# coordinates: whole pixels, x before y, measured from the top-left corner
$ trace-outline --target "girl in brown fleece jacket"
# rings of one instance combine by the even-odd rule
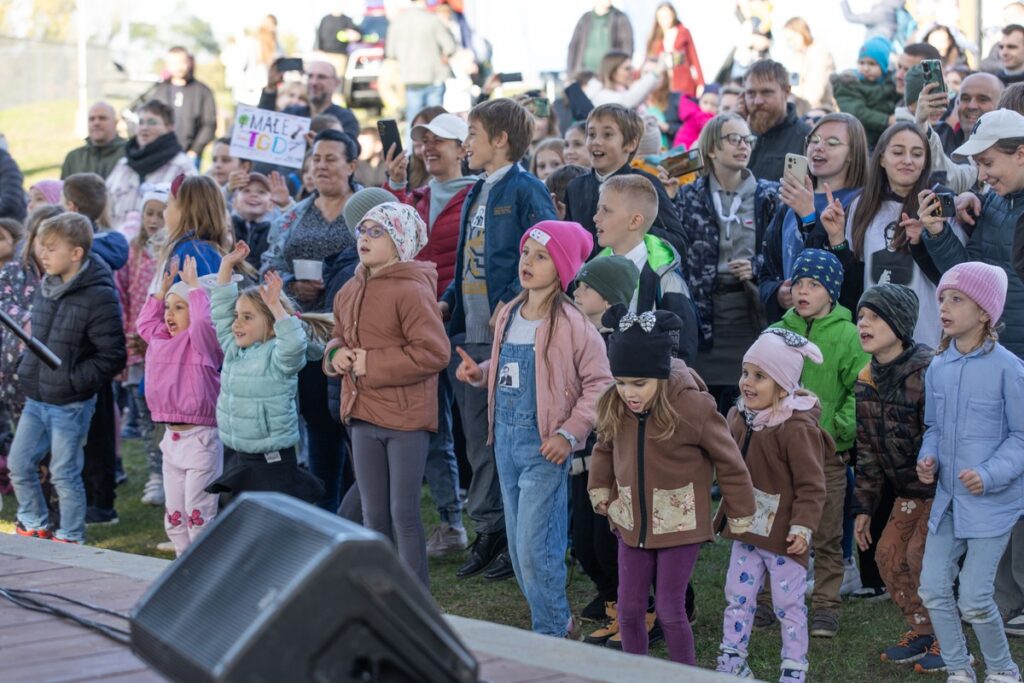
[[[807,566],[812,534],[820,521],[825,500],[825,478],[822,459],[835,455],[834,441],[819,427],[820,408],[816,396],[800,388],[799,382],[806,358],[820,364],[823,358],[818,347],[800,335],[787,330],[772,328],[764,331],[744,356],[740,384],[741,398],[728,416],[729,426],[740,448],[755,489],[756,511],[752,525],[742,534],[732,527],[721,535],[734,539],[725,584],[727,604],[717,670],[743,677],[753,677],[746,662],[757,594],[768,574],[775,612],[782,625],[782,659],[780,683],[793,683],[806,680],[808,635],[805,599]],[[723,490],[723,504],[728,505],[730,493]]]
[[[437,374],[449,364],[450,348],[436,305],[436,270],[433,264],[412,260],[428,240],[424,223],[413,207],[387,202],[368,211],[356,228],[360,263],[353,277],[341,288],[334,301],[335,330],[324,357],[324,371],[329,375],[342,375],[341,418],[349,425],[354,468],[360,491],[364,526],[396,538],[399,555],[425,584],[429,583],[425,541],[419,502],[431,432],[437,430]]]
[[[618,615],[623,651],[635,654],[647,653],[648,639],[645,619],[650,589],[656,575],[655,608],[672,661],[696,665],[692,632],[685,613],[685,591],[702,543],[713,539],[710,487],[715,471],[722,490],[729,494],[724,506],[738,531],[750,524],[755,507],[751,482],[738,450],[704,383],[684,362],[672,357],[682,324],[677,316],[664,310],[630,315],[621,304],[605,313],[604,326],[615,329],[610,339],[609,358],[615,384],[598,400],[598,443],[593,450],[588,489],[595,511],[608,516],[619,539]]]

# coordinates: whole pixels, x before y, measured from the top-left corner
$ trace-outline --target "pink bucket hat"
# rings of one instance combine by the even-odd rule
[[[593,249],[593,237],[583,226],[576,222],[548,220],[540,222],[525,232],[520,240],[520,252],[528,239],[532,238],[546,248],[555,265],[563,292],[570,286],[583,263],[588,259]]]
[[[36,189],[41,192],[49,204],[59,205],[61,202],[63,181],[57,180],[42,180],[30,186],[30,189]]]
[[[949,288],[963,292],[988,314],[994,326],[1002,316],[1007,292],[1008,280],[1006,273],[1002,268],[980,262],[967,262],[956,265],[943,274],[937,289],[937,298],[941,301],[942,293]]]
[[[803,371],[805,358],[819,365],[824,359],[818,346],[799,334],[779,328],[768,328],[762,332],[743,357],[743,362],[758,366],[784,390],[791,395],[800,387],[800,379]]]

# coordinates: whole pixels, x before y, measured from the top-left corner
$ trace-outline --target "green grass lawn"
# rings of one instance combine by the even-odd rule
[[[810,680],[833,683],[866,683],[878,681],[925,681],[936,679],[914,674],[912,670],[883,664],[877,654],[897,639],[905,628],[893,603],[855,604],[848,602],[844,605],[840,635],[833,640],[812,639]],[[462,555],[431,561],[432,593],[442,608],[450,613],[529,629],[529,612],[514,580],[492,583],[478,577],[466,580],[456,580],[454,574],[462,559]],[[160,554],[155,549],[156,544],[164,540],[161,510],[141,505],[139,498],[147,474],[139,440],[124,442],[125,465],[130,479],[118,489],[119,524],[108,527],[89,527],[89,545],[115,550],[171,558],[171,554]],[[699,664],[703,667],[713,667],[721,632],[721,621],[724,604],[722,588],[729,549],[728,543],[719,542],[705,547],[697,564],[694,581],[698,603],[698,621],[695,632]],[[780,638],[776,628],[753,635],[750,662],[756,675],[763,680],[775,680],[778,674]],[[575,610],[581,609],[593,596],[591,584],[577,568],[569,588],[569,596]],[[0,520],[0,532],[12,533],[16,502],[12,496],[5,498]],[[422,510],[428,531],[438,521],[437,512],[424,491]],[[1010,640],[1016,662],[1024,663],[1024,641]],[[665,657],[664,647],[659,645],[652,654]],[[972,651],[978,656],[979,652],[971,634]]]

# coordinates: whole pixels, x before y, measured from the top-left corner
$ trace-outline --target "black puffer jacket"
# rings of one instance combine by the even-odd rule
[[[101,259],[89,257],[80,272],[55,299],[44,295],[44,284],[37,288],[32,304],[31,323],[32,334],[51,349],[63,361],[60,368],[52,371],[30,352],[26,352],[19,366],[20,386],[28,398],[55,405],[61,405],[89,399],[126,366],[126,348],[120,308],[111,271]]]
[[[925,344],[916,344],[890,364],[879,366],[873,361],[862,371],[855,385],[857,424],[856,451],[856,495],[853,507],[854,514],[874,514],[884,485],[887,480],[898,497],[925,499],[935,496],[935,485],[922,484],[917,477],[916,464],[924,433],[925,373],[935,353]]]

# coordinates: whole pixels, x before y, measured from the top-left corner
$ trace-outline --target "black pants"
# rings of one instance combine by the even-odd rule
[[[113,383],[107,381],[97,393],[96,404],[84,450],[84,463],[82,475],[86,492],[87,505],[105,509],[113,509],[115,499],[116,438],[115,417],[115,405]]]
[[[323,482],[325,490],[323,498],[317,502],[317,506],[332,513],[336,513],[346,490],[353,480],[348,455],[346,431],[343,425],[333,417],[328,406],[328,389],[327,378],[318,362],[310,362],[298,375],[299,410],[306,423],[309,471]]]
[[[617,540],[612,532],[607,518],[594,512],[587,490],[588,473],[584,472],[570,477],[572,508],[572,536],[574,553],[584,571],[593,582],[598,592],[606,602],[616,602],[618,585]]]

